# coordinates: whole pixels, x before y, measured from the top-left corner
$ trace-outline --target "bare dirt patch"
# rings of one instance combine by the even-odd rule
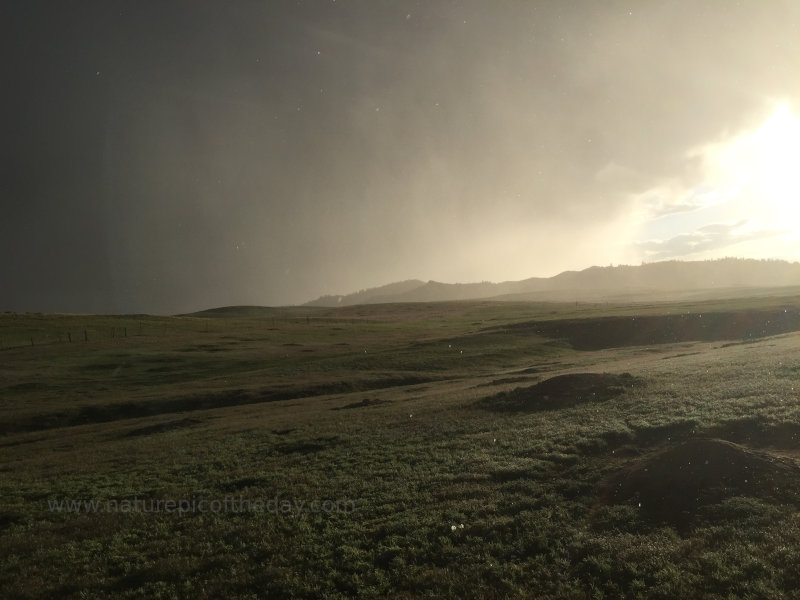
[[[168,421],[130,430],[125,435],[125,437],[133,437],[163,433],[186,427],[190,427],[201,422],[199,419],[185,418],[184,419]]]
[[[372,399],[368,398],[365,398],[360,401],[352,403],[339,407],[335,407],[330,410],[338,410],[351,409],[374,406],[384,404],[389,402],[389,401],[377,398]]]
[[[487,387],[509,384],[510,383],[518,383],[528,381],[534,381],[538,379],[537,377],[521,376],[517,377],[511,377],[507,378],[495,379],[489,382],[482,383],[475,386],[476,388]]]

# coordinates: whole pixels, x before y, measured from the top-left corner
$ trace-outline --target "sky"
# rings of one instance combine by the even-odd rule
[[[86,0],[79,2],[12,0],[0,4],[3,92],[0,98],[0,310],[24,311],[174,314],[227,305],[288,305],[408,279],[460,282],[516,280],[603,265],[725,257],[800,259],[800,3],[795,0],[479,1]]]

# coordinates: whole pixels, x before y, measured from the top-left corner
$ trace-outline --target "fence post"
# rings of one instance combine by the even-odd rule
[[[70,343],[72,343],[71,332],[67,332],[67,336],[69,344]]]

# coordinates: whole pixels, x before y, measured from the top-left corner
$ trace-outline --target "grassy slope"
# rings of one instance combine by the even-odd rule
[[[795,504],[774,501],[757,490],[729,495],[720,503],[702,507],[688,529],[652,520],[635,504],[597,505],[598,492],[610,476],[682,438],[705,433],[747,442],[745,431],[762,430],[759,445],[769,444],[771,431],[800,432],[800,333],[753,340],[706,341],[582,352],[520,328],[486,329],[526,321],[798,307],[796,298],[631,306],[479,302],[256,311],[176,318],[0,315],[2,464],[0,474],[0,597],[322,597],[415,597],[427,594],[452,597],[687,597],[788,597],[800,584],[800,522]],[[48,511],[48,499],[226,498],[354,500],[355,512],[287,515],[224,512],[217,514],[117,513],[71,514]],[[486,398],[561,372],[630,372],[645,382],[610,400],[555,410],[504,412],[484,410]],[[777,454],[794,456],[793,436],[782,435]]]

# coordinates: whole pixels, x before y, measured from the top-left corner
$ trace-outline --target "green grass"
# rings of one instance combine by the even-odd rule
[[[600,502],[602,487],[620,472],[686,440],[702,436],[718,437],[789,460],[800,453],[800,334],[792,332],[753,340],[723,339],[578,351],[564,340],[508,325],[565,319],[777,309],[799,305],[791,298],[635,306],[474,302],[314,309],[235,309],[182,317],[37,315],[0,315],[0,452],[0,598],[258,598],[262,597],[655,598],[789,598],[800,585],[800,521],[796,503],[756,489],[738,489],[690,515],[689,526],[656,519],[632,502]],[[57,512],[48,503],[66,499],[104,501],[224,499],[353,501],[354,511],[278,514],[267,512]],[[632,374],[637,381],[595,401],[531,410],[497,411],[486,403],[510,397],[555,375],[582,372]]]

